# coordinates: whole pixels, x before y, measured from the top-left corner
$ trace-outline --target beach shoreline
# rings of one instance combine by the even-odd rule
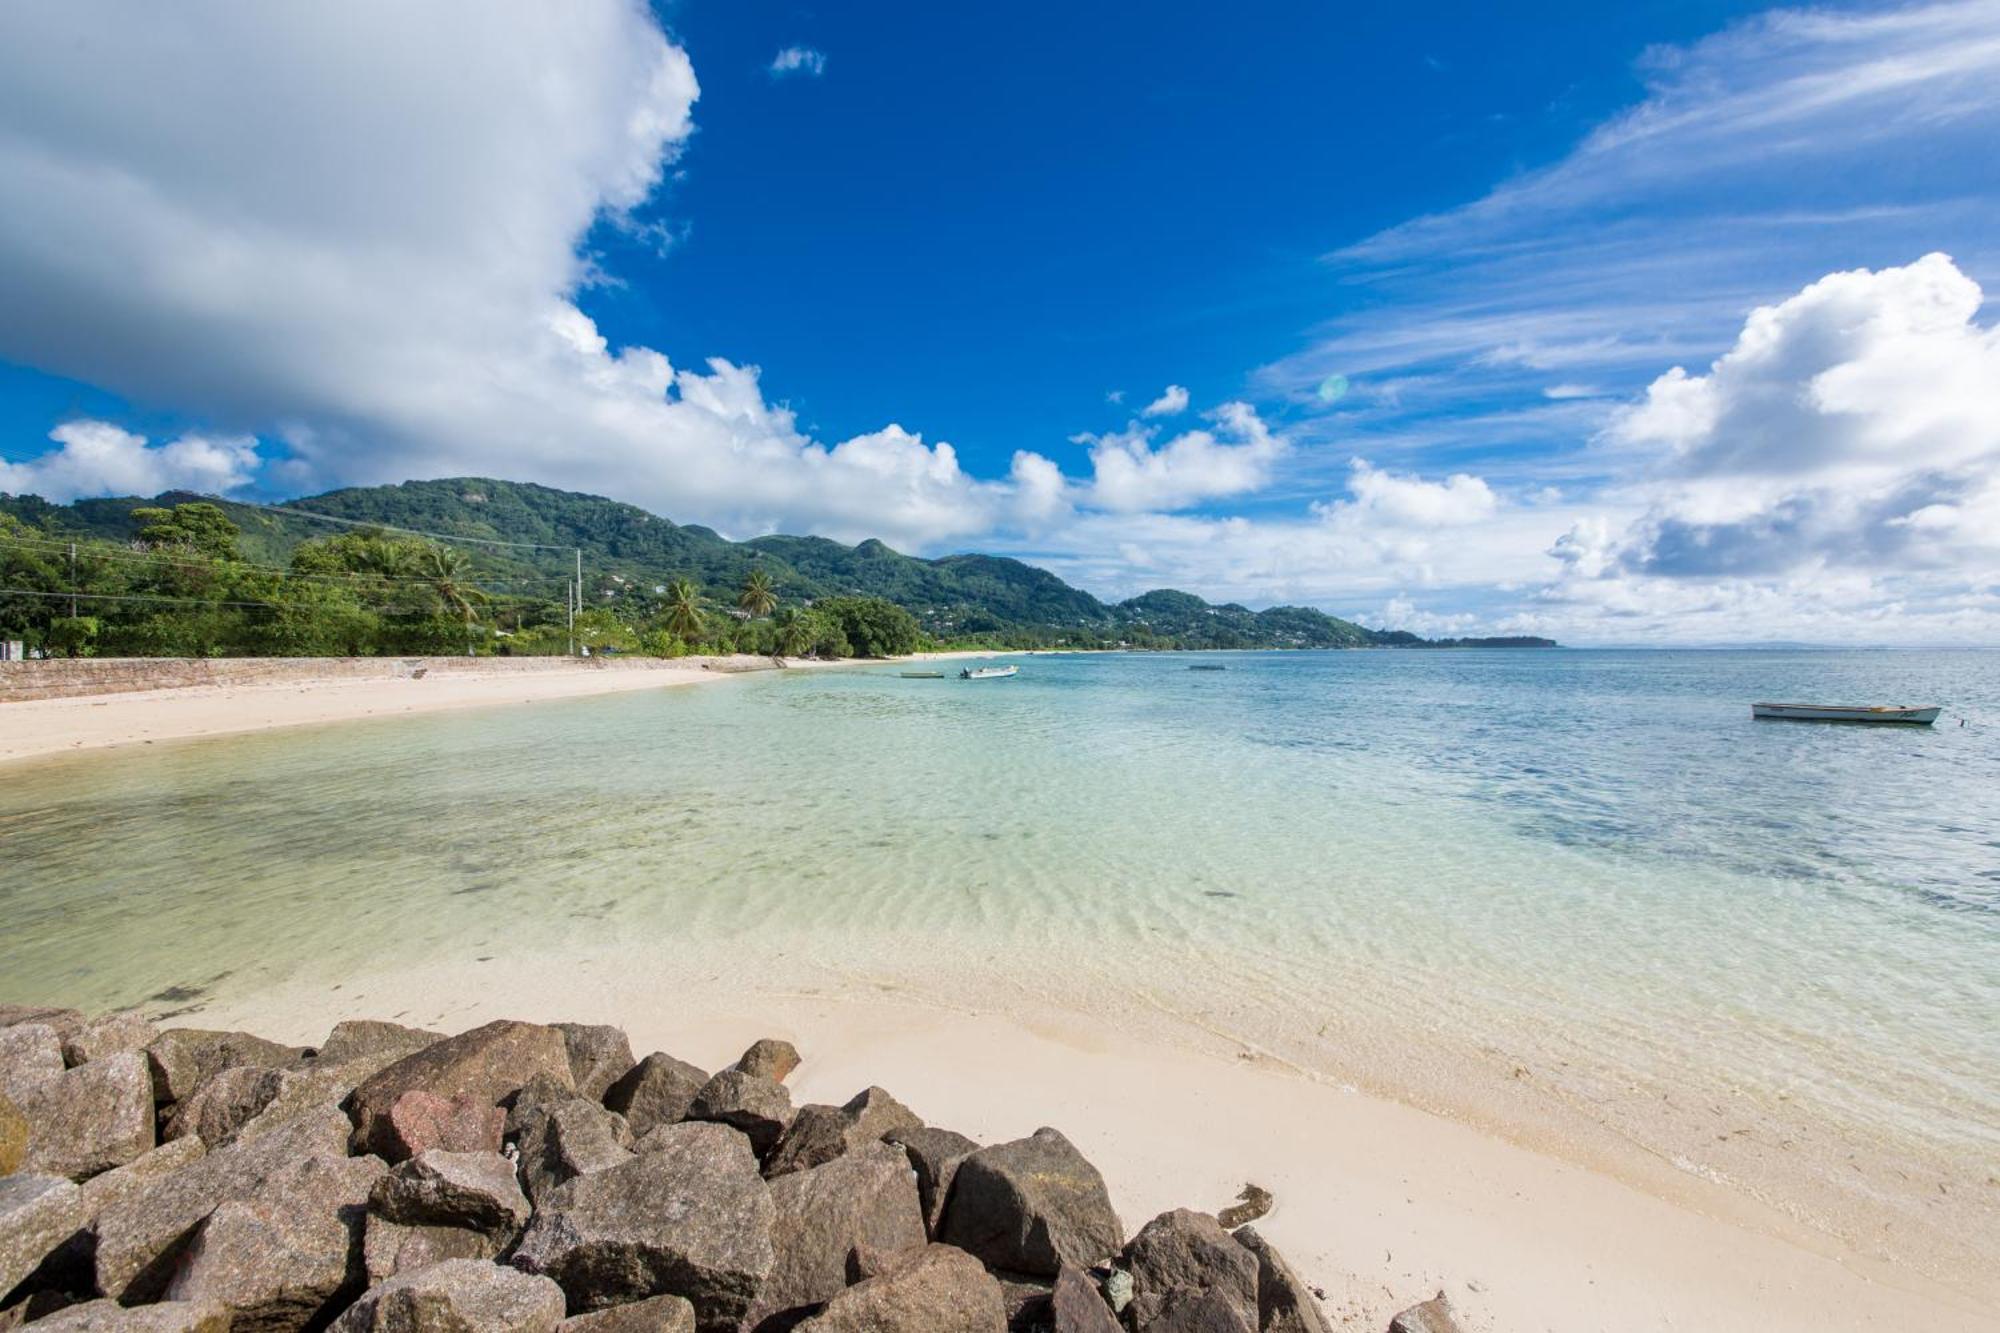
[[[173,687],[0,701],[0,766],[85,751],[225,736],[384,717],[535,704],[605,694],[703,684],[776,669],[768,657],[740,656],[668,659],[614,659],[599,663],[556,664],[532,671],[502,668],[534,659],[451,659],[443,669],[391,671],[395,661],[381,658],[382,673],[357,677],[309,673],[267,682]],[[786,670],[819,669],[994,656],[988,651],[933,652],[886,660],[786,659]]]
[[[454,1032],[497,1018],[611,1023],[630,1033],[636,1051],[663,1050],[711,1069],[763,1035],[793,1040],[807,1060],[791,1079],[798,1101],[839,1103],[870,1084],[882,1086],[930,1122],[991,1143],[1055,1125],[1102,1170],[1128,1229],[1173,1206],[1223,1208],[1247,1182],[1272,1190],[1278,1204],[1258,1225],[1325,1296],[1335,1328],[1383,1328],[1392,1313],[1443,1289],[1474,1330],[1829,1330],[1925,1326],[2000,1330],[1989,1303],[1791,1225],[1733,1191],[1689,1176],[1670,1198],[1436,1114],[1270,1063],[1127,1038],[1080,1015],[1000,1013],[848,988],[733,990],[606,959],[602,965],[505,960],[357,976],[331,989],[302,982],[232,997],[172,1022],[249,1030],[290,1042],[315,1042],[339,1019],[369,1015]]]

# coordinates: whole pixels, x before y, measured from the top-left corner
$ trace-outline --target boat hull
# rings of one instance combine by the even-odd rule
[[[1774,703],[1754,703],[1752,707],[1753,717],[1760,719],[1918,725],[1931,725],[1941,713],[1941,707],[1919,708],[1883,706],[1836,706]]]

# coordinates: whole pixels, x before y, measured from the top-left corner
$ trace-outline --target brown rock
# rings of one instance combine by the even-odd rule
[[[1082,1271],[1071,1265],[1064,1265],[1058,1273],[1050,1301],[1050,1326],[1053,1333],[1120,1333],[1120,1328],[1097,1283]]]
[[[901,1145],[905,1150],[915,1171],[927,1227],[935,1239],[952,1179],[960,1162],[980,1147],[974,1140],[952,1131],[921,1126],[913,1128],[892,1130],[885,1137],[887,1141]]]
[[[124,1165],[91,1178],[80,1185],[80,1194],[92,1228],[101,1212],[135,1200],[157,1180],[192,1163],[205,1155],[206,1147],[198,1137],[190,1136],[157,1147]]]
[[[1050,1312],[1053,1284],[1047,1280],[1003,1272],[994,1274],[1001,1287],[1004,1315],[1009,1333],[1045,1333],[1050,1325]]]
[[[1044,1127],[1028,1138],[980,1149],[964,1158],[953,1177],[939,1232],[943,1241],[964,1249],[994,1268],[1053,1278],[1065,1262],[1081,1267],[1095,1264],[1117,1251],[1124,1235],[1100,1174],[1059,1131]]]
[[[1401,1311],[1391,1320],[1390,1333],[1462,1333],[1461,1325],[1457,1322],[1456,1315],[1445,1293],[1441,1291],[1434,1298]]]
[[[190,1096],[177,1104],[162,1136],[167,1141],[193,1135],[212,1148],[232,1140],[240,1129],[264,1111],[276,1099],[283,1088],[286,1075],[277,1069],[253,1065],[243,1065],[224,1069],[202,1082]]]
[[[562,1035],[576,1093],[593,1101],[601,1101],[612,1084],[634,1067],[635,1061],[627,1036],[614,1026],[559,1023],[553,1025]]]
[[[62,1056],[61,1040],[54,1028],[41,1023],[23,1023],[0,1028],[0,1094],[18,1100],[34,1088],[61,1074],[65,1068]]]
[[[340,1112],[324,1109],[306,1114],[268,1134],[221,1148],[130,1190],[98,1210],[96,1264],[98,1288],[116,1300],[135,1302],[156,1298],[171,1276],[174,1263],[196,1225],[223,1202],[251,1198],[270,1181],[290,1174],[303,1159],[315,1156],[338,1157],[345,1151],[349,1125]]]
[[[367,1020],[347,1020],[336,1023],[316,1054],[315,1063],[324,1066],[340,1065],[362,1060],[379,1060],[378,1069],[445,1039],[444,1034],[385,1021]]]
[[[72,1067],[112,1054],[131,1051],[143,1052],[159,1035],[159,1030],[139,1013],[127,1012],[105,1016],[88,1022],[63,1038],[62,1047],[65,1062]]]
[[[26,1160],[30,1133],[28,1122],[16,1104],[4,1093],[0,1093],[0,1176],[6,1176],[20,1169]]]
[[[794,1116],[788,1091],[775,1080],[733,1069],[716,1074],[696,1096],[687,1113],[687,1120],[716,1122],[730,1126],[747,1135],[760,1159],[772,1151]]]
[[[691,1123],[658,1128],[646,1138],[646,1151],[626,1163],[577,1177],[550,1192],[516,1249],[512,1262],[526,1271],[545,1274],[562,1285],[573,1311],[580,1313],[665,1294],[681,1295],[693,1304],[703,1333],[734,1331],[771,1270],[773,1205],[746,1138],[722,1125]]]
[[[375,1212],[392,1222],[408,1226],[453,1226],[512,1237],[527,1224],[532,1211],[517,1179],[513,1164],[496,1152],[460,1153],[430,1150],[401,1164],[376,1183],[370,1201]]]
[[[621,1117],[595,1102],[573,1097],[566,1101],[531,1115],[518,1140],[520,1178],[530,1198],[539,1203],[556,1187],[584,1174],[617,1165],[633,1156],[631,1133]]]
[[[83,1179],[133,1160],[155,1146],[153,1090],[145,1057],[128,1051],[96,1060],[42,1082],[16,1097],[17,1106],[31,1127],[27,1165],[33,1169]]]
[[[174,1302],[127,1308],[109,1300],[97,1300],[69,1307],[34,1323],[35,1333],[231,1333],[232,1323],[229,1311],[217,1306]]]
[[[201,1222],[167,1290],[167,1299],[218,1304],[232,1311],[234,1333],[268,1330],[278,1333],[321,1326],[366,1286],[361,1237],[370,1190],[387,1170],[379,1158],[308,1157],[267,1182],[246,1199],[222,1202]]]
[[[550,1280],[484,1261],[456,1258],[387,1279],[370,1288],[330,1326],[332,1333],[553,1333],[564,1318],[563,1292]]]
[[[571,1081],[544,1073],[537,1075],[506,1101],[507,1115],[504,1134],[507,1141],[518,1141],[522,1134],[538,1125],[549,1110],[564,1102],[579,1099]]]
[[[1253,1255],[1258,1265],[1257,1288],[1258,1326],[1262,1333],[1332,1333],[1331,1325],[1310,1288],[1299,1279],[1283,1258],[1253,1227],[1245,1226],[1232,1232],[1234,1239]]]
[[[757,1297],[750,1322],[753,1326],[767,1316],[828,1301],[847,1286],[851,1259],[859,1251],[866,1255],[869,1267],[890,1266],[905,1252],[923,1248],[926,1240],[914,1179],[905,1154],[898,1148],[880,1142],[808,1170],[793,1172],[771,1182],[773,1266]]]
[[[625,1116],[634,1135],[642,1137],[658,1126],[682,1121],[702,1087],[709,1081],[710,1074],[660,1051],[649,1055],[611,1085],[602,1099],[606,1107]]]
[[[1214,1292],[1219,1293],[1254,1331],[1258,1326],[1258,1261],[1254,1255],[1221,1227],[1212,1215],[1184,1209],[1163,1213],[1146,1224],[1125,1249],[1121,1265],[1132,1274],[1134,1286],[1131,1314],[1138,1326],[1148,1327],[1171,1307]]]
[[[769,1178],[814,1167],[865,1145],[880,1141],[889,1133],[922,1128],[923,1121],[880,1087],[870,1087],[840,1107],[813,1105],[800,1108],[765,1167]]]
[[[490,1261],[502,1254],[511,1239],[459,1227],[442,1225],[403,1226],[371,1212],[365,1224],[363,1255],[368,1282],[372,1284],[454,1258]]]
[[[279,1069],[295,1068],[307,1057],[307,1048],[284,1046],[247,1033],[191,1029],[168,1029],[145,1048],[153,1071],[156,1097],[160,1102],[178,1102],[192,1095],[203,1082],[227,1068],[250,1065]]]
[[[780,1039],[765,1038],[759,1040],[746,1050],[732,1068],[749,1075],[782,1083],[800,1063],[799,1053],[791,1043]]]
[[[1237,1202],[1219,1211],[1216,1215],[1218,1223],[1226,1230],[1233,1231],[1266,1215],[1274,1204],[1274,1198],[1269,1191],[1253,1183],[1246,1183],[1237,1196]]]
[[[1187,1295],[1170,1303],[1163,1313],[1149,1323],[1138,1325],[1151,1333],[1257,1333],[1256,1324],[1247,1319],[1239,1306],[1223,1292],[1213,1291]]]
[[[67,1179],[51,1174],[24,1172],[0,1178],[0,1296],[4,1296],[37,1269],[47,1257],[82,1229],[87,1219],[77,1186]]]
[[[507,1112],[477,1096],[442,1097],[419,1088],[404,1092],[374,1124],[374,1141],[385,1159],[396,1163],[431,1149],[458,1152],[497,1152],[501,1146]]]
[[[458,1101],[477,1108],[496,1108],[541,1072],[572,1083],[563,1036],[553,1028],[503,1019],[431,1045],[384,1067],[356,1088],[351,1100],[356,1149],[399,1160],[425,1148],[443,1147],[457,1152],[499,1148],[498,1142],[425,1142],[415,1145],[393,1132],[389,1113],[406,1094],[419,1091],[444,1101]],[[504,1113],[496,1124],[504,1127]]]
[[[560,1327],[561,1333],[695,1333],[696,1321],[693,1306],[683,1298],[670,1295],[656,1297],[566,1319]]]
[[[1006,1326],[1003,1299],[999,1283],[971,1256],[951,1246],[934,1244],[912,1254],[885,1273],[846,1289],[834,1298],[820,1314],[800,1325],[801,1333],[952,1333],[1004,1333]]]
[[[0,1029],[29,1024],[49,1027],[57,1032],[59,1040],[81,1028],[87,1019],[79,1010],[32,1006],[0,1005]]]

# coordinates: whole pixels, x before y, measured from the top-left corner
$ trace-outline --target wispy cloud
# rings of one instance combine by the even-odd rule
[[[772,77],[779,78],[795,75],[818,77],[824,73],[828,59],[823,53],[813,48],[801,46],[790,46],[779,51],[767,68]]]

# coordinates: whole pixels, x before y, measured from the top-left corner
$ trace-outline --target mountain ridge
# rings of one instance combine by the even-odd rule
[[[52,532],[125,540],[133,533],[132,509],[200,500],[219,505],[242,529],[245,556],[278,564],[300,543],[331,531],[323,521],[434,533],[479,546],[480,577],[558,583],[570,573],[570,547],[584,551],[585,605],[604,605],[685,576],[726,598],[753,567],[765,571],[781,599],[804,601],[839,595],[880,596],[911,611],[925,631],[941,641],[987,640],[1009,647],[1340,648],[1445,646],[1402,632],[1372,630],[1310,607],[1278,606],[1255,611],[1234,603],[1215,604],[1180,590],[1157,589],[1111,604],[1045,570],[1015,558],[968,552],[928,558],[903,554],[875,537],[849,546],[825,537],[772,534],[734,543],[702,525],[680,524],[634,505],[604,497],[493,478],[464,477],[342,488],[269,507],[182,492],[53,503],[32,496],[0,497],[0,511]]]

